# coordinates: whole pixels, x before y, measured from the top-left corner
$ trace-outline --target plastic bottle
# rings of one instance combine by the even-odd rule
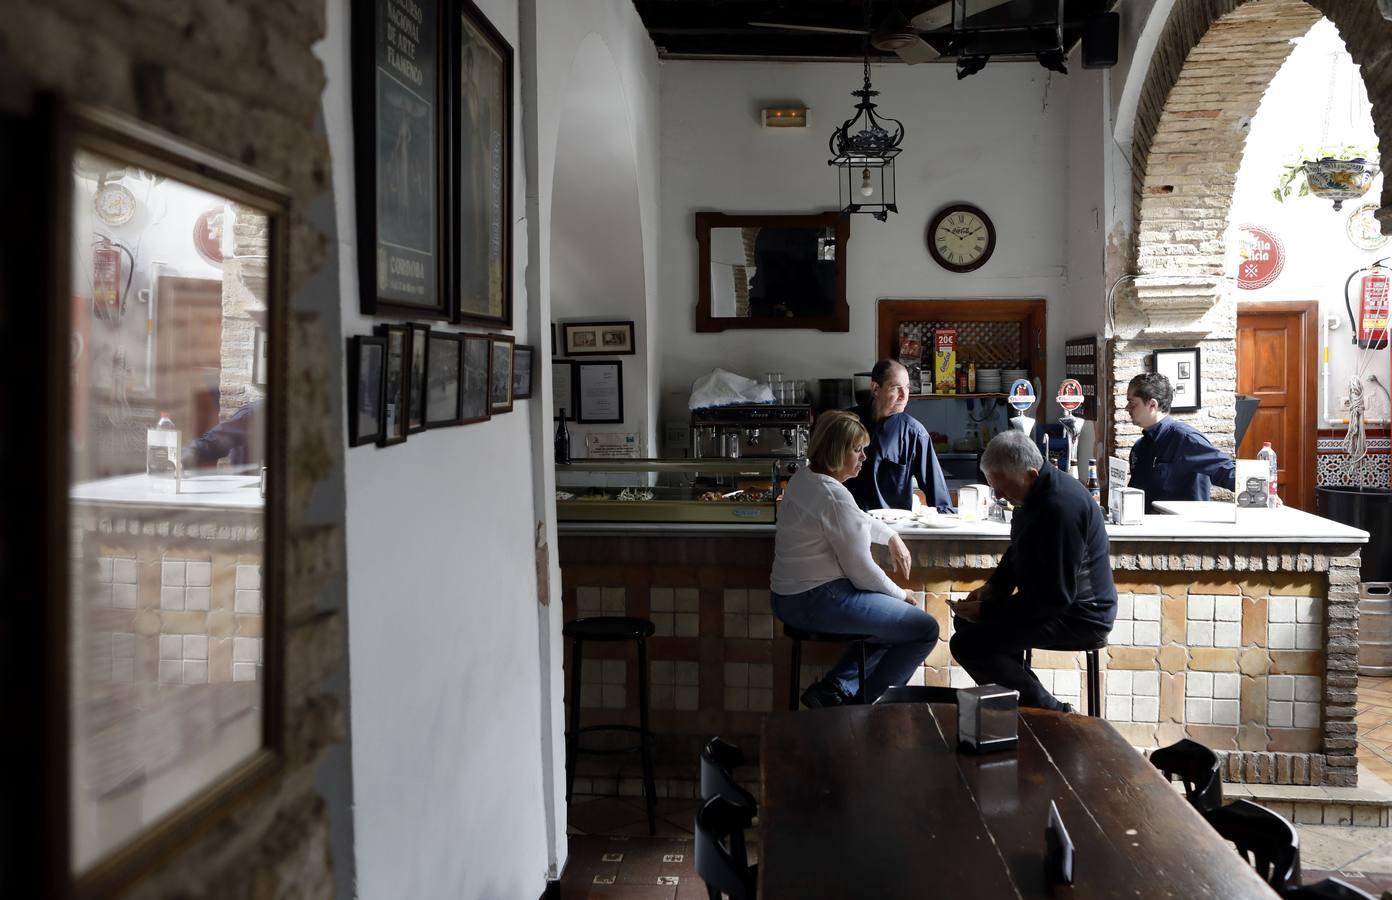
[[[1263,442],[1262,449],[1258,452],[1257,457],[1267,461],[1268,465],[1267,490],[1267,509],[1273,509],[1278,506],[1278,470],[1277,455],[1270,442]]]
[[[554,449],[555,463],[560,464],[568,464],[570,460],[570,438],[566,422],[566,411],[563,407],[559,409],[559,422],[556,429],[554,439]]]
[[[180,433],[167,412],[161,410],[159,420],[153,428],[147,429],[147,482],[152,492],[165,493],[179,493],[181,474]]]

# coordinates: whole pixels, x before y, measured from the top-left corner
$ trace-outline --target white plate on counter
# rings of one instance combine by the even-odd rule
[[[866,511],[868,515],[880,521],[892,524],[904,523],[908,520],[913,519],[915,514],[912,511],[894,508],[888,509],[878,509]]]
[[[956,514],[936,514],[927,516],[921,515],[915,516],[904,524],[914,527],[921,527],[941,529],[947,529],[957,527],[961,520]]]

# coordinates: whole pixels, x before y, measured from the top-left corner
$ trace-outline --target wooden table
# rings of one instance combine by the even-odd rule
[[[760,898],[986,898],[1075,897],[1272,898],[1277,896],[1164,778],[1103,719],[1022,709],[1019,747],[1014,751],[978,756],[956,752],[956,705],[888,704],[768,714],[763,727],[759,870]],[[1048,889],[1044,874],[1045,826],[1049,801],[1055,801],[1075,847],[1075,884]]]

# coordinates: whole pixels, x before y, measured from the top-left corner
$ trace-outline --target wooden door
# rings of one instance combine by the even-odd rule
[[[1318,319],[1317,302],[1259,302],[1239,304],[1237,326],[1237,393],[1258,397],[1260,403],[1236,456],[1243,458],[1255,458],[1264,441],[1270,441],[1278,456],[1278,491],[1287,505],[1310,512],[1315,512],[1315,421],[1317,348],[1315,331]]]
[[[160,409],[168,413],[180,430],[185,444],[203,434],[220,421],[220,404],[219,400],[222,352],[222,284],[221,280],[161,275],[158,281],[158,321],[156,398]]]

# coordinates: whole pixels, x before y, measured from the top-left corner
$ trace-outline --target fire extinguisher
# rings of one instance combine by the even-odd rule
[[[1355,270],[1346,282],[1345,291],[1346,308],[1354,331],[1353,342],[1363,349],[1382,349],[1388,346],[1389,320],[1392,315],[1392,276],[1380,260],[1367,269]],[[1366,272],[1360,280],[1358,313],[1355,318],[1348,291],[1352,281],[1362,272]]]
[[[114,243],[100,239],[93,248],[92,257],[92,296],[94,311],[97,316],[109,322],[117,321],[120,313],[122,261],[120,249]]]

